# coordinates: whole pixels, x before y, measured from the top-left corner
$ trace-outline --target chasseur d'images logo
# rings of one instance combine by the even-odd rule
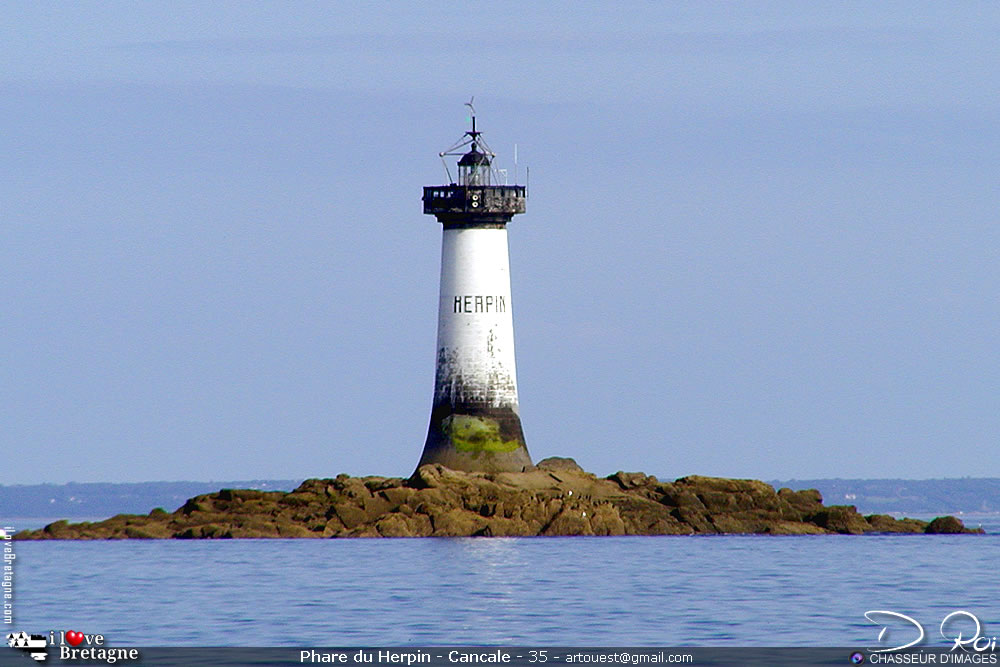
[[[1000,664],[996,654],[997,637],[987,635],[978,617],[968,611],[958,610],[944,616],[938,630],[941,637],[950,644],[947,653],[940,654],[928,653],[917,657],[926,658],[923,662],[937,664]],[[909,649],[914,651],[924,644],[927,637],[924,627],[918,620],[900,612],[885,610],[871,610],[864,613],[866,619],[881,627],[877,637],[878,648],[868,648],[867,660],[873,664],[885,663],[890,664],[903,662],[904,658],[914,658],[912,654],[900,653]],[[865,661],[865,656],[859,652],[851,655],[851,662],[858,665]],[[913,663],[912,659],[904,662]]]

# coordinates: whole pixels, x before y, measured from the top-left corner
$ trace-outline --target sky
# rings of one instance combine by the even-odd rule
[[[441,229],[421,208],[421,187],[448,182],[438,154],[468,130],[465,103],[474,94],[479,123],[501,166],[530,168],[528,211],[508,225],[521,416],[531,457],[570,456],[595,474],[637,469],[669,479],[690,474],[769,479],[996,476],[1000,434],[1000,234],[999,230],[1000,5],[974,2],[358,3],[113,2],[5,3],[0,39],[0,483],[266,479],[411,474],[423,448],[433,391]]]

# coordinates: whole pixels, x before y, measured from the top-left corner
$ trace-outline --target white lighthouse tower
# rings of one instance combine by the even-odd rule
[[[443,226],[435,391],[427,439],[419,465],[437,463],[464,471],[522,471],[532,467],[519,418],[507,235],[506,225],[514,215],[525,211],[526,186],[501,184],[491,161],[494,156],[477,131],[474,109],[471,129],[454,146],[439,155],[458,155],[458,183],[423,188],[424,213],[434,215]]]

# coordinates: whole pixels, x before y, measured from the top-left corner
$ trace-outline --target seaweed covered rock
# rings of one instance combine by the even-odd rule
[[[960,534],[968,532],[961,520],[951,516],[939,517],[932,520],[926,527],[925,532],[929,534]]]
[[[459,472],[437,464],[421,466],[411,478],[337,476],[331,479],[309,479],[289,493],[230,489],[196,496],[172,513],[157,508],[148,515],[119,515],[100,522],[72,524],[61,520],[38,530],[18,533],[16,539],[182,539],[396,537],[750,534],[781,535],[891,533],[970,533],[958,519],[943,516],[930,523],[911,519],[897,520],[885,515],[861,516],[853,506],[824,507],[818,491],[776,490],[761,481],[689,476],[667,483],[640,472],[618,472],[604,479],[584,471],[572,459],[550,458],[526,472],[481,473]]]

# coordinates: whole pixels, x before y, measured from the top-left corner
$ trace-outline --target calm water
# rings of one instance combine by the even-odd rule
[[[987,536],[907,536],[567,538],[498,539],[150,541],[92,542],[15,542],[15,628],[37,633],[60,628],[102,633],[116,645],[315,645],[319,646],[481,644],[518,645],[872,645],[878,629],[863,618],[865,610],[897,610],[921,620],[933,641],[942,617],[960,608],[977,614],[991,634],[1000,634],[1000,528],[995,517],[986,517]]]

